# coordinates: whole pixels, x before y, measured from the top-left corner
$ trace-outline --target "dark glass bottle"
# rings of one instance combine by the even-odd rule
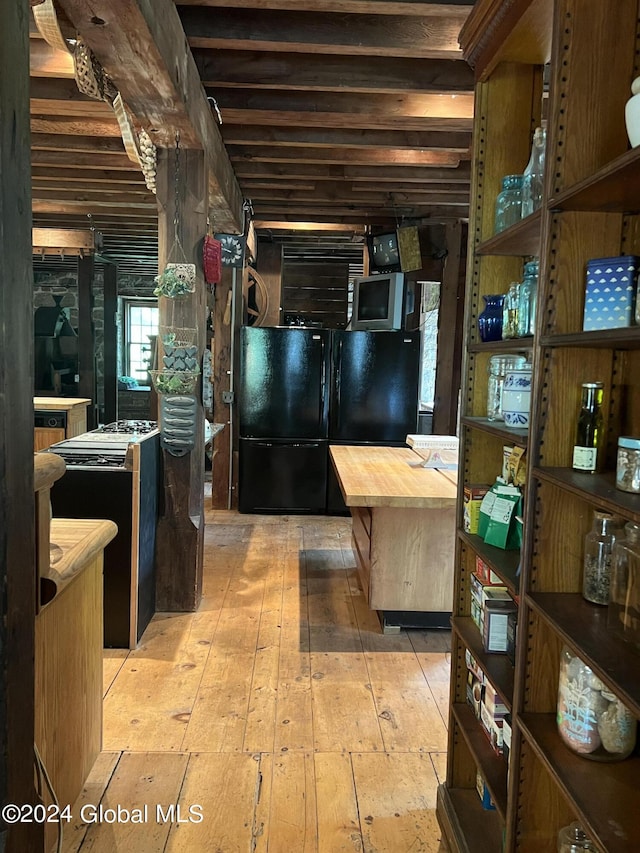
[[[593,472],[597,471],[598,451],[602,441],[603,422],[601,409],[603,397],[603,382],[582,383],[582,393],[581,408],[578,420],[573,456],[573,468],[578,471]]]

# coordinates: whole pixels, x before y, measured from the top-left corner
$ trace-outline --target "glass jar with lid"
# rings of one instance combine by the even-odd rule
[[[557,724],[560,737],[569,748],[582,757],[604,762],[622,760],[629,756],[635,748],[637,721],[627,707],[614,695],[589,666],[570,650],[568,646],[564,646],[561,653],[557,711]]]
[[[519,292],[519,302],[517,332],[518,337],[528,336],[534,334],[537,299],[538,279],[539,271],[539,263],[537,259],[527,262],[524,266],[523,280],[520,285]]]
[[[580,853],[580,851],[594,851],[597,853],[598,849],[594,843],[587,835],[577,821],[559,830],[557,849],[558,853]]]
[[[502,395],[505,377],[507,372],[525,367],[527,362],[525,357],[517,354],[502,354],[490,356],[487,368],[489,376],[487,394],[487,419],[492,420],[503,420],[501,409],[502,403]]]
[[[502,180],[502,188],[496,199],[495,212],[495,232],[498,233],[515,224],[520,221],[521,217],[522,203],[522,188],[523,176],[519,174],[505,176]]]
[[[623,519],[610,513],[595,510],[592,529],[585,537],[583,567],[583,597],[592,603],[606,606],[609,602],[609,594],[613,546],[617,538],[621,536],[624,523]]]
[[[640,491],[640,438],[627,436],[619,436],[618,441],[617,461],[616,474],[616,488],[624,491],[638,494]]]
[[[612,551],[610,594],[608,613],[608,628],[619,637],[633,644],[640,650],[640,525],[629,521],[624,527],[624,537],[617,538]]]

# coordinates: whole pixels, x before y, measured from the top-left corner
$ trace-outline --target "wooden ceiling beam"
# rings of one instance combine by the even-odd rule
[[[31,174],[33,179],[41,182],[60,183],[66,185],[77,183],[87,187],[89,183],[119,184],[128,185],[134,187],[145,186],[141,171],[130,171],[110,169],[83,169],[46,167],[38,165],[32,165]]]
[[[468,185],[470,181],[470,162],[463,162],[456,168],[442,168],[430,166],[356,166],[325,164],[307,164],[293,160],[288,162],[268,163],[243,161],[235,163],[235,171],[241,181],[258,178],[268,178],[329,180],[371,181],[384,183],[409,182],[436,182],[448,185],[462,184]]]
[[[320,192],[316,191],[311,194],[307,191],[283,189],[278,191],[255,190],[251,195],[251,199],[254,206],[263,202],[293,202],[306,203],[310,201],[323,205],[329,203],[343,205],[354,205],[391,208],[408,205],[415,206],[449,204],[468,207],[469,203],[469,193],[448,194],[444,196],[440,194],[401,192],[377,193],[372,190],[368,192]]]
[[[471,142],[471,133],[410,132],[389,130],[360,130],[336,128],[259,127],[225,124],[223,128],[223,136],[226,145],[283,146],[362,148],[369,149],[432,149],[454,152],[458,154],[468,154]]]
[[[337,91],[395,93],[446,93],[471,92],[473,88],[473,73],[464,61],[407,59],[375,56],[371,57],[288,54],[229,50],[208,51],[195,48],[193,54],[204,85],[213,87],[232,86],[247,86],[255,88],[275,88],[285,90]]]
[[[147,188],[144,182],[128,183],[117,183],[86,180],[69,182],[64,180],[58,180],[44,179],[32,176],[32,186],[33,190],[48,190],[66,194],[77,192],[93,192],[104,193],[125,192],[135,196],[141,195],[145,197],[151,198],[152,194]]]
[[[194,6],[181,8],[180,17],[191,46],[208,49],[230,49],[330,54],[393,56],[398,57],[457,59],[463,56],[457,42],[461,23],[460,16],[411,16],[351,15],[313,11],[283,11],[228,7],[218,9],[214,16],[206,9]]]
[[[112,137],[121,139],[120,128],[112,112],[112,120],[87,117],[56,117],[36,115],[32,114],[31,119],[31,132],[41,134],[101,137]]]
[[[310,126],[323,126],[328,125],[368,127],[388,126],[388,122],[394,122],[391,127],[421,130],[437,129],[468,130],[472,128],[474,109],[474,93],[440,94],[436,93],[418,94],[377,94],[341,92],[293,91],[247,88],[232,88],[208,89],[208,94],[215,98],[222,113],[224,122],[241,123],[280,124],[284,121],[287,125],[302,124]],[[248,121],[237,122],[232,119],[234,114],[247,115]]]
[[[370,149],[320,148],[283,146],[279,147],[257,146],[259,147],[229,145],[227,149],[232,162],[247,160],[253,162],[289,162],[362,165],[448,166],[455,168],[459,164],[461,156],[452,152],[440,151],[421,151],[390,149]]]
[[[348,210],[342,211],[321,209],[301,211],[273,211],[266,208],[256,213],[256,220],[260,221],[269,220],[276,220],[291,224],[301,221],[329,222],[347,224],[383,224],[389,227],[395,228],[397,224],[397,219],[395,214],[391,212],[386,213],[368,211]],[[416,216],[408,215],[406,219],[411,219],[413,224],[434,221],[454,221],[468,217],[462,215],[459,208],[443,206],[436,208],[432,208],[426,213],[422,211]]]
[[[108,169],[126,171],[131,170],[133,164],[124,151],[120,153],[113,152],[101,153],[93,151],[85,152],[69,151],[65,149],[59,150],[42,149],[38,150],[33,148],[33,137],[31,160],[32,165],[48,166],[53,169],[62,168],[80,168],[92,170]]]
[[[88,153],[116,153],[126,155],[121,137],[108,137],[77,135],[44,133],[32,132],[31,137],[32,149],[36,151],[40,150],[59,151],[69,154],[73,152]],[[132,162],[127,158],[130,168]]]
[[[224,0],[176,0],[179,6],[199,6],[216,8],[240,5],[245,8],[296,11],[310,10],[315,12],[361,14],[374,12],[378,14],[420,16],[430,15],[435,16],[446,16],[459,15],[461,19],[465,19],[473,8],[473,3],[468,0],[452,0],[446,3],[425,0],[418,2],[411,0],[352,0],[245,0],[241,3]]]
[[[67,214],[92,216],[98,221],[104,210],[117,213],[119,217],[130,219],[132,211],[130,204],[122,204],[116,205],[100,203],[93,201],[88,202],[76,201],[47,200],[34,198],[32,208],[34,213],[49,213],[57,216]],[[143,206],[134,211],[138,217],[156,222],[157,218],[157,210],[152,210]]]
[[[62,206],[69,203],[88,204],[93,204],[100,207],[128,207],[132,210],[147,212],[157,216],[157,208],[154,196],[149,199],[134,193],[120,193],[116,192],[110,193],[87,191],[74,191],[66,192],[57,189],[53,190],[34,187],[32,191],[33,200],[44,201],[54,201],[59,200]]]
[[[51,77],[30,77],[30,110],[32,115],[71,116],[82,116],[96,118],[113,118],[113,111],[108,103],[90,98],[79,91],[74,79],[66,79]]]
[[[135,118],[146,128],[157,145],[173,147],[177,131],[184,147],[204,148],[209,174],[209,205],[220,228],[231,231],[242,231],[244,224],[243,199],[218,129],[214,121],[173,0],[74,0],[58,0],[60,6],[109,74]]]
[[[345,199],[350,197],[363,201],[372,196],[389,199],[399,197],[419,198],[424,196],[437,197],[441,200],[446,199],[455,199],[456,203],[469,203],[469,190],[463,185],[457,185],[457,192],[452,192],[452,188],[439,184],[413,184],[409,183],[389,185],[387,189],[379,183],[359,183],[354,185],[349,182],[335,184],[328,182],[311,183],[287,182],[278,183],[266,182],[247,182],[242,185],[246,195],[252,199],[261,198],[286,199],[286,192],[299,192],[312,193],[314,198],[319,199],[335,197]]]

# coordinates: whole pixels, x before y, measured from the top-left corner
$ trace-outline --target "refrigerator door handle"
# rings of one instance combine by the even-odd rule
[[[290,440],[292,441],[282,440],[277,443],[266,441],[256,441],[254,440],[251,442],[254,447],[277,447],[285,449],[294,448],[316,448],[320,446],[320,443],[311,441],[307,442]]]
[[[324,403],[326,391],[326,374],[325,351],[325,341],[321,339],[321,380],[319,398],[319,422],[322,424],[324,412]]]
[[[338,349],[335,368],[336,410],[337,418],[336,429],[339,429],[341,420],[341,374],[342,352],[343,342],[340,338],[338,345]]]

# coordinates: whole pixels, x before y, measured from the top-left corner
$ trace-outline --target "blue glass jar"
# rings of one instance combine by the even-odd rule
[[[497,341],[502,339],[503,317],[503,305],[505,296],[502,294],[498,295],[489,295],[483,296],[485,303],[485,308],[478,318],[478,326],[480,337],[483,342]]]
[[[523,175],[507,175],[502,180],[502,189],[496,199],[495,214],[495,232],[498,233],[515,224],[520,221],[522,212],[522,191]]]

